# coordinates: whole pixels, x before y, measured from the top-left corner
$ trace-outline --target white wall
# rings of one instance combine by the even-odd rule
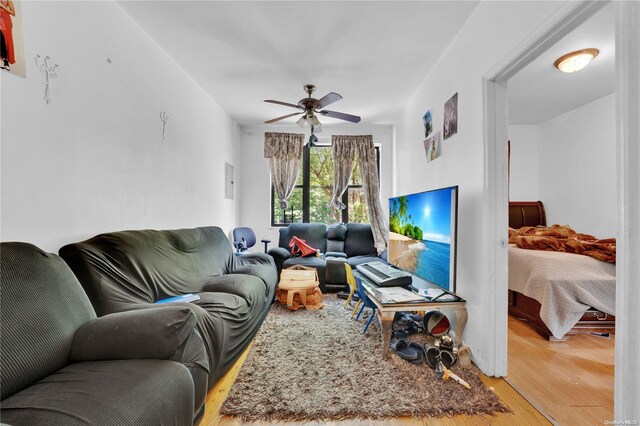
[[[129,229],[152,228],[163,229],[216,224],[229,231],[236,223],[236,201],[224,199],[224,162],[236,164],[235,141],[239,136],[237,126],[223,109],[209,96],[114,2],[57,2],[22,2],[27,74],[25,79],[2,73],[1,239],[27,241],[53,252],[66,243],[90,237],[101,232]],[[36,54],[49,55],[60,67],[59,75],[53,82],[53,102],[46,106],[43,100],[44,79],[32,60]],[[160,111],[169,113],[166,140],[162,140]]]
[[[539,125],[540,142],[539,146],[540,154],[539,190],[541,199],[545,205],[548,224],[567,224],[580,232],[592,234],[601,238],[615,237],[617,225],[616,137],[615,114],[615,94],[611,94]]]
[[[616,199],[615,94],[611,94],[538,125],[510,125],[508,130],[511,143],[511,177],[510,200],[529,201],[541,200],[545,206],[548,224],[567,224],[580,232],[592,234],[601,238],[615,237],[616,233]]]
[[[485,171],[483,142],[484,132],[483,115],[483,78],[515,50],[522,49],[521,43],[563,6],[563,2],[481,2],[435,67],[415,91],[415,95],[406,105],[403,116],[396,129],[397,156],[395,166],[398,171],[397,189],[399,193],[411,193],[451,185],[459,185],[459,209],[457,283],[458,294],[466,299],[469,318],[463,338],[473,351],[473,359],[483,371],[493,375],[492,361],[494,342],[488,339],[486,330],[495,329],[491,312],[487,312],[485,300],[495,299],[495,289],[488,283],[489,265],[484,254],[493,243],[483,239],[483,199],[485,195],[483,186]],[[435,128],[442,130],[444,103],[458,91],[458,134],[443,142],[442,157],[427,165],[422,142],[424,138],[421,117],[428,108],[433,111]]]
[[[238,166],[236,170],[240,206],[238,226],[249,226],[254,229],[258,242],[252,251],[263,251],[263,245],[259,243],[260,239],[269,239],[273,242],[268,247],[277,247],[279,235],[278,227],[271,227],[271,191],[270,170],[263,149],[265,132],[280,132],[305,133],[307,140],[309,135],[309,129],[289,126],[242,126],[241,131]],[[319,143],[329,143],[331,135],[335,134],[354,135],[373,135],[374,144],[380,144],[381,179],[380,186],[382,206],[385,213],[388,205],[387,199],[391,196],[393,165],[392,156],[393,146],[393,129],[391,125],[367,125],[337,126],[322,125],[323,132],[319,135]]]
[[[539,180],[539,156],[538,149],[540,137],[538,125],[508,125],[508,135],[511,147],[510,154],[510,185],[509,192],[511,201],[535,201],[540,199],[538,184]]]

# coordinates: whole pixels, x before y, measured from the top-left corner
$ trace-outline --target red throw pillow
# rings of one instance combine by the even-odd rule
[[[299,238],[294,236],[290,241],[289,246],[291,250],[292,255],[297,256],[303,257],[310,256],[315,256],[318,254],[319,250],[312,247],[307,244],[305,240]]]

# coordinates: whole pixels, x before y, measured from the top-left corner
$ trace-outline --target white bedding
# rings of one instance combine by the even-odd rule
[[[587,256],[568,253],[521,249],[513,245],[509,245],[509,289],[519,292],[538,301],[541,305],[540,316],[555,338],[562,338],[579,320],[586,310],[592,307],[608,314],[615,315],[615,265],[603,262]]]

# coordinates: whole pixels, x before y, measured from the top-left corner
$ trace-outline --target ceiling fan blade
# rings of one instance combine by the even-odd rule
[[[320,109],[342,99],[342,96],[334,92],[330,92],[318,101],[318,104],[316,108]]]
[[[303,112],[295,112],[297,113],[293,113],[279,117],[266,121],[265,120],[265,124],[270,124],[284,119],[298,115],[305,113]]]
[[[320,114],[339,119],[355,123],[357,123],[361,121],[361,117],[344,113],[333,111],[328,110],[319,111]]]
[[[291,107],[299,109],[302,108],[298,105],[289,103],[275,100],[264,100],[264,102],[265,102],[282,105]]]

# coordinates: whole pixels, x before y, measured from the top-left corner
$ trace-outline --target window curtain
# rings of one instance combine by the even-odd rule
[[[288,200],[292,193],[299,174],[300,166],[302,159],[304,136],[303,134],[280,133],[265,132],[264,152],[264,156],[268,159],[275,192],[282,209],[286,209],[288,205]]]
[[[374,239],[374,243],[379,255],[388,247],[388,228],[380,201],[379,178],[376,154],[372,135],[350,136],[333,135],[332,140],[332,156],[334,160],[334,200],[338,201],[348,184],[353,168],[353,153],[357,153],[358,161],[364,196]]]
[[[342,210],[346,208],[341,198],[349,184],[350,178],[353,172],[355,151],[356,147],[352,136],[332,135],[332,156],[334,172],[333,195],[331,204],[335,209]]]

